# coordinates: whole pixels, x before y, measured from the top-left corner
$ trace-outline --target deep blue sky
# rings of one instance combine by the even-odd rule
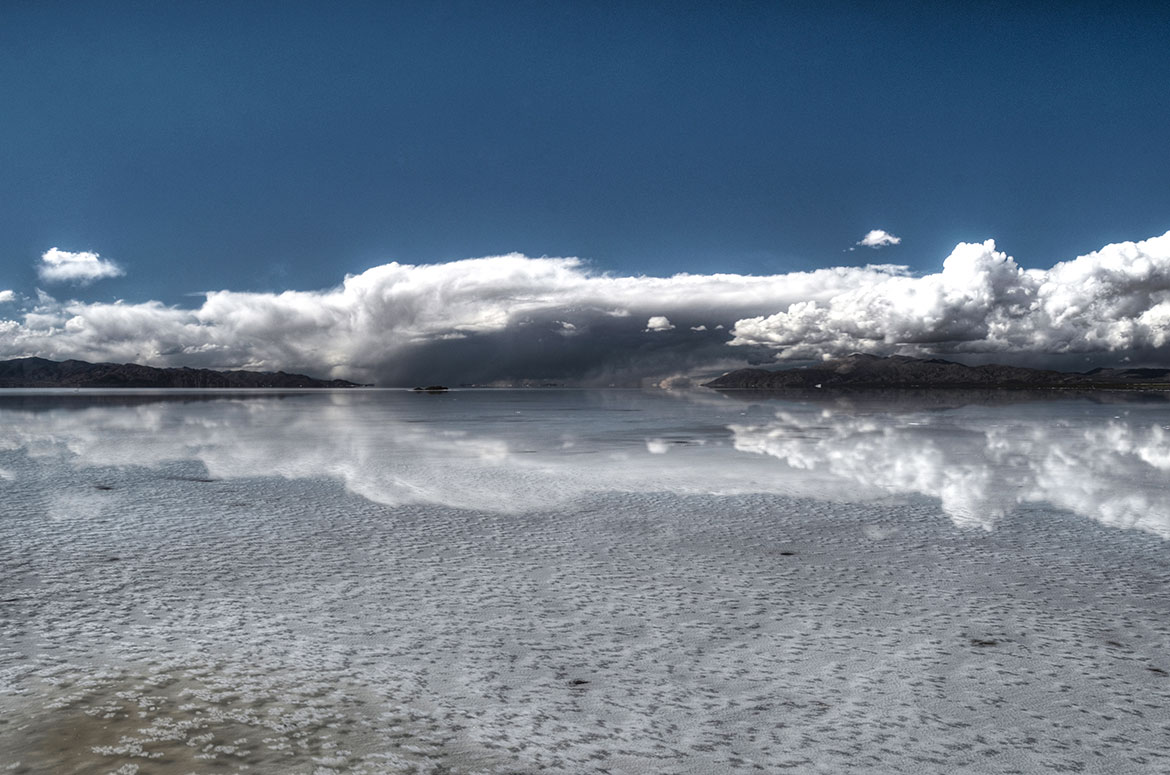
[[[34,266],[45,249],[92,250],[123,265],[128,276],[68,292],[79,297],[197,303],[181,294],[219,288],[249,290],[314,289],[385,261],[428,262],[511,251],[584,257],[607,271],[663,275],[682,271],[767,273],[883,260],[933,270],[956,242],[993,238],[1026,266],[1046,266],[1113,242],[1162,234],[1170,220],[1170,5],[1115,4],[927,3],[292,3],[6,2],[0,5],[0,287],[27,293],[37,284]],[[844,251],[872,227],[900,234],[904,244],[882,251]]]

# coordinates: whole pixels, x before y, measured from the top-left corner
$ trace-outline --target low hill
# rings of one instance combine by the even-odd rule
[[[226,371],[185,368],[156,368],[137,364],[91,363],[77,360],[55,361],[39,358],[20,358],[0,362],[0,388],[322,388],[349,388],[362,386],[345,380],[321,380],[303,375],[280,372]]]
[[[1156,388],[1170,390],[1170,369],[1146,368],[1124,369],[1097,369],[1083,373],[1065,372],[1000,365],[969,366],[940,359],[921,359],[902,356],[881,357],[863,354],[855,354],[813,366],[783,370],[743,369],[730,372],[704,385],[711,388],[769,390],[800,388],[1070,388],[1084,389],[1105,388]]]

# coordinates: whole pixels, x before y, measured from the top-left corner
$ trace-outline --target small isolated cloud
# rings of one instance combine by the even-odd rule
[[[64,251],[54,247],[44,253],[38,271],[40,278],[47,282],[70,282],[86,285],[100,279],[122,276],[125,272],[112,261],[101,259],[99,254],[91,252],[74,252]]]
[[[880,229],[876,229],[868,232],[859,242],[855,243],[858,246],[873,248],[875,249],[900,244],[901,238]]]
[[[13,302],[16,297],[14,291],[10,290],[2,290],[0,293],[0,303],[6,303]]]
[[[648,321],[646,331],[661,332],[673,330],[675,327],[666,316],[651,316]]]

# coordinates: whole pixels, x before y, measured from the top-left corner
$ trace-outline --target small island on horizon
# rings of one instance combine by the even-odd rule
[[[352,388],[369,386],[338,379],[323,380],[300,374],[238,370],[222,371],[184,367],[172,368],[158,368],[136,364],[94,363],[77,360],[55,361],[34,357],[0,361],[0,388],[248,388]]]
[[[741,369],[729,372],[702,385],[717,390],[849,389],[854,390],[897,388],[986,389],[1170,390],[1170,368],[1097,368],[1084,372],[1068,372],[993,364],[972,366],[941,359],[923,359],[904,356],[883,356],[855,353],[845,357],[828,360],[818,365],[770,371],[756,368]]]

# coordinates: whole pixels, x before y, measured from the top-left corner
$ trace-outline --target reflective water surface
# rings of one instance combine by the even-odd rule
[[[1170,404],[1155,395],[1036,396],[958,393],[777,397],[688,392],[528,391],[233,393],[3,392],[0,398],[0,766],[14,772],[251,773],[880,771],[1166,772],[1170,726],[1170,569]]]
[[[627,391],[465,391],[436,396],[384,391],[252,395],[241,393],[124,395],[96,392],[0,396],[6,451],[80,470],[115,466],[154,469],[185,461],[197,462],[202,476],[225,480],[275,476],[291,479],[333,479],[371,501],[389,506],[432,503],[458,508],[515,512],[557,506],[591,492],[613,491],[703,494],[770,493],[856,502],[906,494],[929,495],[955,524],[991,528],[1029,503],[1048,505],[1119,528],[1134,528],[1170,538],[1170,404],[1151,394],[1102,394],[1098,398],[1015,402],[986,405],[985,394],[947,392],[926,408],[914,397],[830,396],[817,401],[786,401],[773,397]]]

